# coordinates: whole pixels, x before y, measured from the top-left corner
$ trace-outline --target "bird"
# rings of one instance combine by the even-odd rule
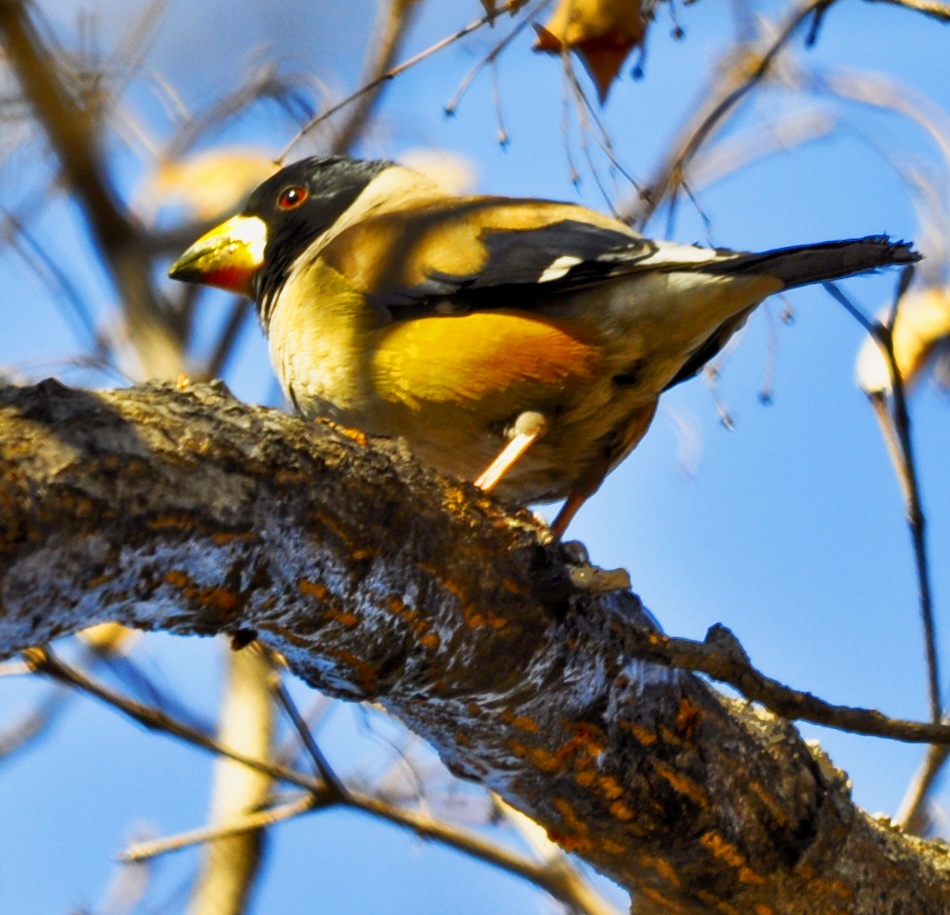
[[[372,436],[403,438],[421,461],[520,506],[565,500],[549,529],[559,539],[581,506],[647,433],[662,393],[700,372],[766,297],[784,290],[919,260],[911,245],[881,235],[752,253],[649,240],[616,219],[575,203],[502,196],[457,196],[422,174],[391,161],[317,155],[287,165],[253,191],[242,211],[202,236],[171,266],[170,277],[237,292],[254,300],[276,374],[291,405],[306,418],[322,417]]]

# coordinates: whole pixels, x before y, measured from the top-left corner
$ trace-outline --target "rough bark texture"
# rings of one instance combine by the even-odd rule
[[[185,634],[252,633],[281,652],[301,678],[332,695],[379,701],[431,742],[454,772],[486,784],[547,828],[552,837],[634,892],[641,912],[803,913],[944,913],[950,910],[950,861],[943,847],[912,840],[852,806],[846,779],[786,723],[719,696],[698,678],[645,661],[654,624],[630,592],[596,593],[576,587],[565,554],[525,512],[511,514],[470,486],[447,481],[416,463],[398,444],[368,445],[361,436],[236,402],[220,387],[149,386],[94,395],[51,383],[0,390],[0,656],[104,619]]]

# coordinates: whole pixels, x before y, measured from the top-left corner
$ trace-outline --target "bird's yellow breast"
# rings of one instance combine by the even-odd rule
[[[601,364],[600,348],[582,337],[571,323],[502,310],[457,316],[433,316],[391,325],[381,332],[372,360],[374,387],[383,399],[419,410],[429,403],[449,404],[481,410],[489,419],[504,419],[506,411],[517,411],[521,405],[537,400],[536,407],[556,400],[561,392],[594,381]]]

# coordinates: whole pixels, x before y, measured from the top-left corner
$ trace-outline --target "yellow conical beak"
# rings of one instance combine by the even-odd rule
[[[205,234],[186,250],[170,269],[169,276],[174,279],[214,286],[253,298],[253,278],[264,262],[264,253],[267,240],[267,226],[261,219],[251,216],[235,216]]]

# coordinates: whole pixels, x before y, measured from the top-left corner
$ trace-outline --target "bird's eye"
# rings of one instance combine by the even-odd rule
[[[282,190],[277,199],[277,204],[280,209],[285,210],[291,210],[296,208],[303,204],[309,195],[306,188],[299,186],[290,186]]]

